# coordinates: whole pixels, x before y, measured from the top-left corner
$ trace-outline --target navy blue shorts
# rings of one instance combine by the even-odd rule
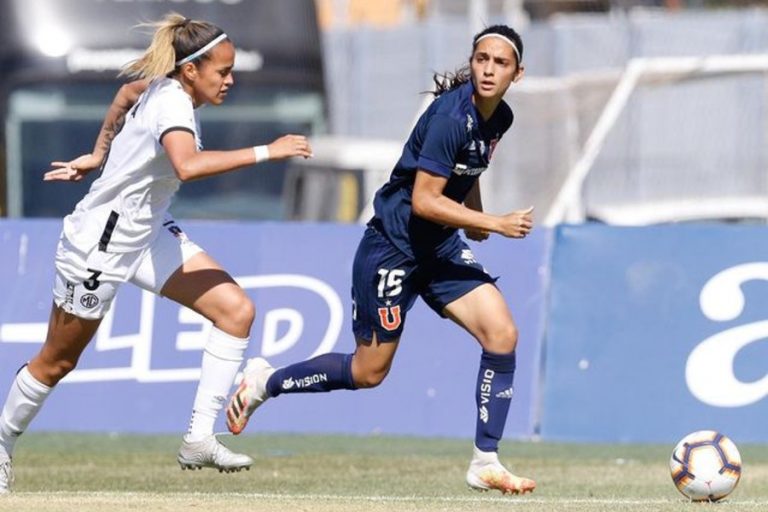
[[[444,307],[484,283],[495,283],[496,279],[491,277],[475,259],[467,244],[457,235],[434,257],[417,261],[399,251],[382,233],[368,226],[358,247],[353,266],[352,300],[353,304],[353,332],[358,339],[371,340],[374,331],[378,341],[388,341],[401,337],[407,313],[413,305],[417,296],[421,296],[428,305],[442,317]]]

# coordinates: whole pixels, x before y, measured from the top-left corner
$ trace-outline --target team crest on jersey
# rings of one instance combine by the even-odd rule
[[[163,224],[170,233],[175,237],[180,240],[184,242],[189,241],[186,235],[180,227],[171,219]]]
[[[394,331],[400,326],[402,321],[401,314],[401,309],[399,305],[395,305],[397,306],[383,307],[378,308],[378,312],[381,326],[388,331]]]
[[[469,145],[468,149],[473,152],[477,150],[480,154],[484,153],[486,148],[484,140],[478,140],[480,141],[472,140]],[[479,144],[479,148],[478,150],[478,146]]]

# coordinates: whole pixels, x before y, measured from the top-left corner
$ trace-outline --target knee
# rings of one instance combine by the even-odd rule
[[[254,321],[256,313],[256,309],[254,303],[243,293],[243,297],[237,305],[237,309],[235,316],[238,322],[242,325],[250,328]]]
[[[245,293],[242,292],[234,296],[230,297],[223,309],[222,314],[223,318],[214,323],[221,324],[226,323],[233,330],[239,332],[249,332],[256,313],[255,306]]]
[[[57,361],[53,368],[52,376],[56,379],[57,382],[62,379],[72,371],[74,370],[77,364],[77,361],[61,360],[62,361]]]
[[[357,388],[363,389],[364,388],[372,388],[376,387],[382,383],[386,377],[389,371],[389,368],[377,368],[355,369],[353,366],[353,379]]]
[[[62,359],[52,360],[44,360],[40,358],[36,361],[31,361],[29,366],[34,367],[30,372],[34,371],[33,376],[42,383],[48,386],[54,386],[77,366],[77,360]]]
[[[518,328],[511,322],[497,326],[482,333],[480,342],[485,350],[491,352],[499,354],[506,354],[514,352],[516,348],[518,339]]]

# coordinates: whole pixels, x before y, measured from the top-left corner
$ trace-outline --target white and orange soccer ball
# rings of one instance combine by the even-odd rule
[[[686,435],[675,447],[670,458],[670,470],[673,481],[679,491],[692,501],[718,501],[730,494],[738,484],[742,470],[741,456],[735,444],[726,436],[716,431],[702,430]]]

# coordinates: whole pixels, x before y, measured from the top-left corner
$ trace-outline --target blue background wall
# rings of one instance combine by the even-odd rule
[[[171,301],[158,298],[129,284],[121,289],[112,311],[81,359],[78,369],[58,386],[33,424],[35,430],[119,431],[124,432],[183,432],[189,419],[205,334],[205,324]],[[265,355],[274,365],[284,365],[324,351],[353,352],[350,315],[351,261],[363,228],[357,225],[181,222],[189,237],[207,249],[248,291],[258,309],[248,356]],[[475,421],[474,388],[480,351],[475,341],[454,324],[437,316],[419,301],[411,313],[391,374],[379,388],[365,391],[280,397],[261,408],[249,431],[373,433],[472,437]],[[50,307],[54,251],[60,227],[60,221],[0,220],[0,284],[5,296],[0,302],[0,394],[3,398],[17,368],[40,348]],[[527,437],[533,434],[538,391],[547,263],[550,233],[542,231],[522,242],[497,238],[474,246],[476,256],[493,275],[502,275],[498,285],[506,295],[522,333],[515,395],[507,428],[508,436]]]
[[[740,441],[768,441],[765,425],[768,414],[765,397],[768,392],[768,322],[768,282],[768,263],[760,263],[768,253],[768,238],[764,227],[687,225],[631,228],[586,225],[561,227],[557,232],[552,262],[551,295],[547,326],[545,379],[541,431],[544,438],[589,441],[670,441],[696,429],[719,429]],[[698,346],[697,359],[691,356]]]
[[[496,276],[521,330],[516,391],[507,427],[508,437],[541,437],[548,440],[619,442],[672,442],[691,430],[720,429],[739,442],[768,442],[766,396],[768,392],[768,260],[768,240],[762,227],[687,225],[629,228],[583,225],[538,230],[525,242],[496,238],[473,246],[477,258]],[[36,430],[182,432],[187,425],[207,324],[176,304],[126,285],[78,368],[56,390],[33,425]],[[362,227],[349,225],[182,222],[189,236],[205,247],[238,279],[255,301],[258,312],[248,356],[264,355],[277,366],[327,351],[353,351],[349,312],[350,267]],[[369,433],[472,437],[475,419],[474,386],[480,349],[468,335],[418,302],[410,315],[391,375],[378,389],[280,397],[261,409],[250,431]],[[0,283],[5,297],[0,303],[0,395],[4,396],[16,368],[39,349],[49,311],[53,254],[60,226],[57,221],[0,221]]]

